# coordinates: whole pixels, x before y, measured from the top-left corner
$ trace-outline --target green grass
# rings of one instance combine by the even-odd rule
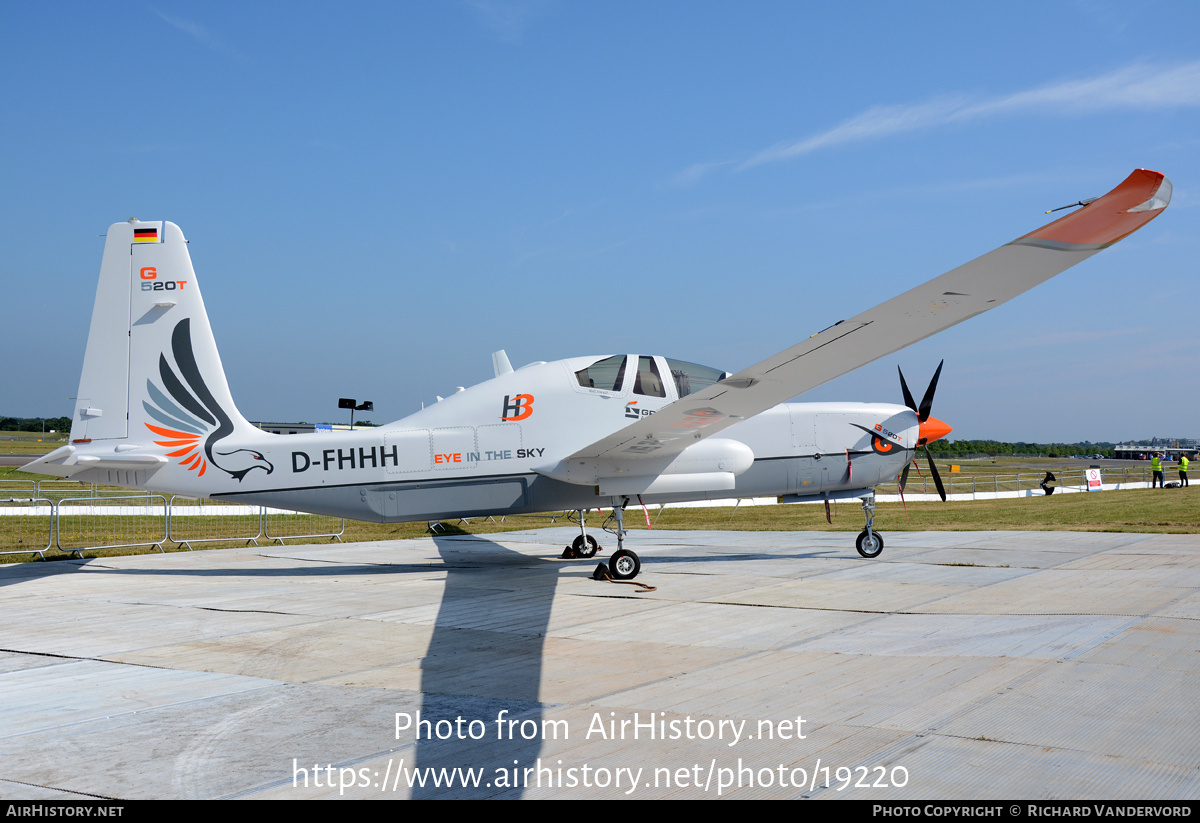
[[[960,502],[881,503],[877,505],[874,526],[881,531],[1051,530],[1168,533],[1200,533],[1200,486],[1181,490],[1152,490],[1144,489]],[[740,508],[730,521],[729,509],[667,509],[659,521],[660,527],[753,530],[810,530],[861,531],[864,522],[858,501],[843,501],[834,506],[833,524],[826,524],[822,505],[799,505]]]
[[[935,502],[879,503],[873,525],[881,532],[910,531],[981,531],[992,530],[1081,531],[1200,534],[1200,484],[1194,489],[1148,490],[1144,489],[948,503]],[[654,528],[685,530],[788,531],[860,532],[864,522],[860,504],[855,500],[832,503],[832,523],[827,523],[822,504],[696,508],[648,508]],[[547,515],[498,518],[472,518],[467,521],[447,520],[443,534],[489,534],[510,531],[574,525],[560,515],[555,523]],[[417,537],[427,534],[427,523],[374,524],[348,520],[342,538],[346,542],[389,540]],[[629,507],[624,521],[630,530],[646,529],[645,518],[639,507]],[[0,467],[0,480],[29,480],[31,475]],[[154,549],[116,549],[95,553],[105,555],[145,553]],[[245,540],[196,545],[209,548],[245,545]],[[1046,461],[1039,461],[1037,465],[1021,464],[1022,473],[1038,472]],[[589,528],[598,528],[602,519],[593,512],[589,517]],[[0,562],[26,560],[27,555],[0,556]]]
[[[67,443],[67,433],[42,434],[41,432],[0,432],[0,454],[7,455],[29,455],[31,459],[36,456],[47,453]]]

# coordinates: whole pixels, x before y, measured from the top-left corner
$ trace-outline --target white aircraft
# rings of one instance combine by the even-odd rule
[[[789,398],[1007,301],[1133,232],[1159,214],[1170,201],[1172,184],[1159,172],[1137,170],[1110,193],[1023,237],[736,373],[658,356],[622,353],[537,363],[513,371],[503,351],[492,356],[496,376],[383,428],[290,436],[265,433],[242,418],[230,394],[182,231],[172,223],[129,220],[108,230],[69,444],[25,466],[24,471],[168,493],[220,498],[382,523],[579,509],[581,533],[573,544],[577,556],[595,556],[598,544],[583,528],[584,511],[612,506],[618,546],[609,563],[613,578],[630,579],[641,570],[638,556],[624,547],[623,510],[634,499],[646,504],[777,495],[785,502],[861,498],[867,522],[856,547],[865,558],[879,556],[884,540],[873,528],[874,486],[904,478],[917,449],[951,430],[929,414],[938,374],[918,406],[900,376],[906,405],[785,403]]]

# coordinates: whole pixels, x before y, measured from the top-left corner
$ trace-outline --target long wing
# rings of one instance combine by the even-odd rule
[[[703,390],[690,395],[574,453],[563,462],[662,460],[676,454],[690,445],[832,379],[1004,303],[1127,236],[1157,216],[1169,203],[1173,186],[1161,173],[1137,169],[1114,190],[1068,215],[865,312],[827,328],[804,341]]]

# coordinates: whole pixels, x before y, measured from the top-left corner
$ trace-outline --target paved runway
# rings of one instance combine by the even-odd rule
[[[1193,799],[1200,796],[1200,536],[998,532],[889,533],[882,559],[858,559],[849,533],[637,531],[631,536],[653,594],[589,578],[596,561],[557,560],[570,528],[492,536],[194,552],[0,567],[0,798],[679,797]]]
[[[32,454],[28,454],[6,455],[0,454],[0,467],[16,467],[23,466],[37,458],[44,455]]]

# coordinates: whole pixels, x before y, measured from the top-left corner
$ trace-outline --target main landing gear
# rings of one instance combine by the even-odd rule
[[[861,499],[866,520],[865,529],[861,532],[856,541],[856,549],[861,556],[869,559],[877,557],[882,553],[884,546],[883,536],[873,530],[873,519],[875,507],[875,498],[873,493]]]
[[[608,565],[611,577],[616,580],[629,580],[637,576],[640,571],[640,559],[637,554],[623,548],[623,539],[626,532],[623,527],[623,515],[625,507],[629,503],[629,498],[622,498],[620,504],[613,507],[613,518],[616,524],[616,534],[618,542],[618,548],[611,557]]]
[[[604,529],[616,535],[619,547],[612,555],[607,565],[608,570],[607,574],[614,580],[629,580],[637,576],[640,571],[640,559],[637,554],[623,547],[623,542],[626,531],[623,526],[623,515],[625,506],[629,503],[629,498],[621,498],[620,503],[613,505],[613,513],[610,520],[615,522],[615,531],[605,523]],[[580,535],[563,552],[563,559],[590,558],[595,556],[601,548],[594,537],[586,533],[585,520],[586,510],[579,510]]]

